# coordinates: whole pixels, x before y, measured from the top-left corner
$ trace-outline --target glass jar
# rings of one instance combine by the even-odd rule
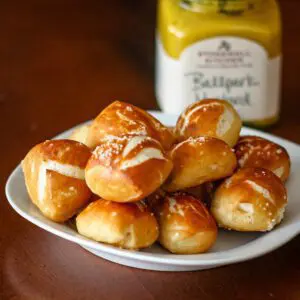
[[[233,104],[241,116],[244,122],[256,126],[265,126],[273,124],[279,118],[281,74],[281,29],[280,10],[275,0],[159,0],[158,12],[157,44],[156,65],[156,93],[159,104],[163,111],[170,113],[181,113],[186,106],[197,100],[208,98],[219,98],[228,100]]]

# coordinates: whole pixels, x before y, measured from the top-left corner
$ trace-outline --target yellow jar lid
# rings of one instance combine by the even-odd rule
[[[262,0],[180,0],[180,5],[185,8],[194,11],[198,12],[215,11],[227,13],[242,12],[248,10],[250,10],[257,6],[261,1]]]

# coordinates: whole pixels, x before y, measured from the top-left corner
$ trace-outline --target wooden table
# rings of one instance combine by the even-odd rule
[[[200,299],[281,299],[300,299],[300,237],[296,238],[285,246],[272,253],[251,261],[201,272],[171,273],[144,271],[121,266],[96,257],[76,245],[48,233],[31,224],[17,215],[7,203],[3,189],[7,176],[31,146],[83,121],[93,118],[102,108],[114,99],[129,101],[146,109],[157,109],[153,88],[153,47],[155,16],[155,1],[129,0],[125,1],[27,0],[2,0],[0,6],[0,126],[1,131],[0,164],[0,182],[2,187],[0,201],[0,299]],[[300,33],[299,1],[283,0],[282,4],[284,28],[284,58],[282,118],[278,125],[270,130],[274,133],[300,143],[300,116],[299,107]]]

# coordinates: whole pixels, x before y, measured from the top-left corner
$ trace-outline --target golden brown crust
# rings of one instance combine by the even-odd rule
[[[290,173],[290,159],[288,154],[286,150],[281,146],[266,139],[260,137],[254,136],[242,136],[235,147],[235,151],[238,161],[238,165],[240,168],[245,167],[260,167],[265,168],[271,171],[277,175],[281,180],[286,181]]]
[[[159,241],[162,245],[164,247],[173,253],[184,254],[202,253],[208,250],[215,242],[217,235],[217,225],[205,206],[200,200],[190,195],[183,193],[167,194],[163,202],[156,206],[156,213],[160,227],[160,232]]]
[[[97,200],[90,204],[77,216],[76,221],[77,228],[79,233],[98,242],[102,242],[128,249],[138,249],[148,247],[156,241],[158,237],[158,225],[153,213],[152,213],[144,202],[128,203],[118,203],[100,199],[102,200]]]
[[[228,143],[231,147],[234,146],[238,139],[242,124],[241,120],[238,114],[230,103],[224,100],[212,99],[205,99],[194,103],[187,108],[180,116],[177,122],[175,131],[178,141],[182,141],[190,137],[207,136],[218,138]]]
[[[78,127],[71,133],[71,134],[68,139],[76,141],[81,143],[84,144],[90,148],[91,148],[91,145],[89,145],[87,140],[88,138],[88,136],[90,125],[83,125]]]
[[[100,197],[108,200],[120,202],[132,202],[140,200],[152,193],[164,182],[170,173],[172,168],[172,162],[166,155],[159,142],[149,137],[141,136],[124,136],[121,138],[117,138],[109,142],[103,143],[94,150],[93,154],[88,162],[86,169],[86,181],[91,190]]]
[[[48,140],[36,146],[35,150],[42,156],[43,160],[50,160],[57,161],[63,164],[67,164],[77,166],[80,168],[85,168],[87,161],[91,154],[89,148],[83,144],[72,140],[63,139],[61,140]]]
[[[32,201],[41,211],[47,218],[57,222],[63,222],[70,218],[79,211],[82,207],[88,203],[91,193],[86,184],[84,178],[84,168],[91,154],[89,149],[84,145],[74,141],[68,140],[52,140],[37,145],[31,149],[22,162],[22,167],[24,174],[26,187],[29,195]]]
[[[174,141],[174,136],[170,130],[147,112],[133,105],[119,101],[115,101],[101,112],[92,123],[89,131],[88,142],[91,147],[95,147],[101,143],[106,141],[112,137],[133,136],[149,136],[159,141],[162,145],[164,149],[169,149]]]
[[[174,146],[171,150],[169,154],[170,157],[173,162],[173,169],[170,176],[165,184],[163,188],[168,191],[175,191],[182,190],[187,188],[194,187],[206,182],[215,180],[229,176],[234,172],[237,163],[236,158],[232,150],[224,141],[211,137],[204,137],[190,138]]]
[[[48,171],[47,177],[47,189],[45,195],[45,199],[43,203],[38,205],[41,210],[45,216],[52,220],[56,222],[64,222],[69,219],[75,215],[85,206],[90,202],[91,192],[88,188],[84,180],[82,180],[65,176],[53,171]]]
[[[243,168],[226,180],[218,187],[213,200],[211,210],[219,225],[226,228],[241,231],[266,231],[271,229],[282,220],[284,211],[287,201],[287,197],[286,190],[281,180],[270,171],[262,168]]]

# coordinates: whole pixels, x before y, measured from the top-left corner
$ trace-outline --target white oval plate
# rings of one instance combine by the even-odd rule
[[[90,240],[78,234],[74,228],[68,224],[59,224],[46,219],[32,203],[29,198],[25,187],[23,174],[20,165],[13,171],[8,180],[6,186],[6,195],[11,206],[23,217],[34,224],[56,235],[78,244],[94,254],[111,261],[121,264],[137,268],[165,271],[186,271],[206,269],[247,260],[260,256],[273,250],[288,242],[300,232],[300,201],[299,197],[300,159],[300,146],[280,138],[253,129],[243,128],[242,134],[258,135],[271,140],[281,145],[287,149],[291,157],[292,165],[292,172],[287,184],[289,202],[283,222],[272,231],[267,233],[245,233],[220,230],[216,243],[212,249],[207,253],[194,255],[178,255],[172,254],[163,249],[157,244],[141,251],[132,251],[120,249],[115,247]],[[174,125],[178,116],[164,114],[159,112],[150,112],[163,123],[170,126]],[[55,137],[55,139],[67,138],[70,134],[73,128]]]

